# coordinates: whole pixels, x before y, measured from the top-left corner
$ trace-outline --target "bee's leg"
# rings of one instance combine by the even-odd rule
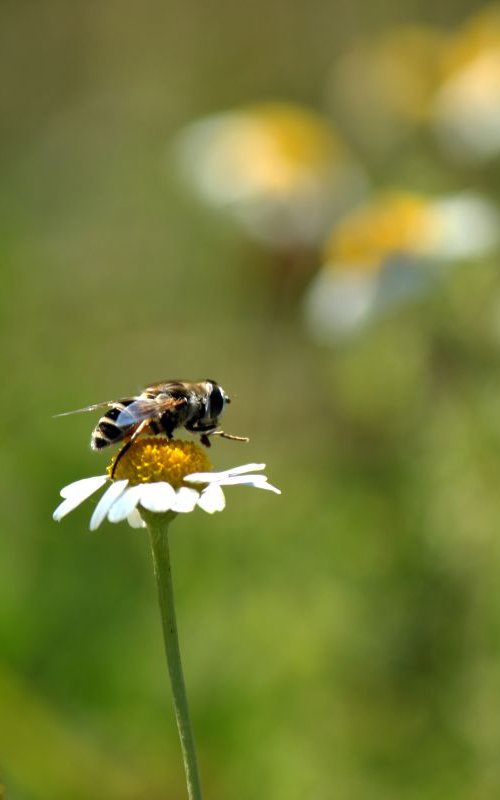
[[[189,422],[185,425],[185,429],[195,434],[200,434],[200,441],[203,446],[210,448],[211,444],[209,437],[213,429],[213,424],[202,423],[198,422]]]
[[[111,480],[114,480],[114,477],[117,465],[123,456],[129,449],[133,442],[138,436],[141,433],[147,428],[149,424],[149,420],[145,420],[140,423],[129,439],[124,445],[118,453],[114,462],[111,474]]]
[[[232,435],[225,432],[221,430],[216,430],[211,433],[212,436],[220,436],[221,438],[225,438],[231,440],[244,442],[248,442],[250,441],[248,437],[244,437]]]
[[[111,475],[111,480],[114,480],[115,471],[120,460],[130,447],[132,443],[132,439],[128,440],[124,445],[118,453],[113,464]]]
[[[170,412],[166,412],[154,423],[155,427],[153,429],[153,423],[151,426],[155,433],[164,433],[169,441],[174,438],[173,433],[176,427],[171,417]]]

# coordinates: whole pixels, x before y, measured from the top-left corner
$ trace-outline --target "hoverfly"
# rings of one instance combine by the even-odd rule
[[[109,401],[92,405],[59,415],[58,416],[106,408],[107,410],[99,420],[91,435],[91,449],[99,450],[123,440],[124,445],[116,458],[114,468],[123,454],[140,434],[147,433],[155,435],[164,434],[171,440],[176,428],[183,427],[192,433],[200,433],[201,443],[207,447],[211,446],[209,436],[217,436],[238,441],[248,441],[248,437],[241,437],[228,434],[218,429],[218,420],[230,398],[216,381],[208,379],[200,382],[194,382],[183,380],[175,380],[160,382],[144,388],[139,395],[117,401]]]

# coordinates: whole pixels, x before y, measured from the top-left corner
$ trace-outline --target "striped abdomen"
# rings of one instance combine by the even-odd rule
[[[116,420],[122,411],[134,401],[131,398],[114,403],[105,414],[102,416],[91,435],[91,448],[96,450],[101,449],[122,440],[136,428],[136,424],[127,425],[125,426],[116,424]]]

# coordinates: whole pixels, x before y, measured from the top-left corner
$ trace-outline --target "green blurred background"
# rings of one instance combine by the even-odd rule
[[[169,377],[216,377],[235,398],[224,419],[226,430],[252,438],[248,446],[219,441],[211,452],[216,469],[250,461],[267,461],[269,478],[284,490],[281,497],[235,488],[224,513],[213,517],[198,512],[176,521],[171,537],[181,643],[206,799],[492,800],[500,796],[500,548],[497,534],[500,515],[500,274],[496,256],[463,266],[418,305],[401,308],[343,347],[319,347],[307,338],[297,306],[276,314],[267,269],[274,256],[186,192],[170,162],[169,143],[184,125],[205,114],[271,97],[305,104],[341,127],[331,96],[331,69],[348,44],[401,23],[421,21],[447,30],[481,7],[474,3],[297,0],[264,2],[21,2],[5,0],[0,7],[0,246],[4,425],[0,450],[5,516],[0,543],[0,771],[8,800],[147,800],[184,797],[182,768],[166,672],[148,542],[142,532],[106,523],[95,535],[88,532],[89,502],[58,525],[50,519],[61,485],[103,471],[107,458],[88,449],[92,414],[53,420],[54,413],[133,393],[146,383]],[[417,132],[388,150],[357,154],[376,185],[397,181],[422,190],[481,189],[493,200],[500,197],[499,160],[474,169],[445,161],[428,132]]]

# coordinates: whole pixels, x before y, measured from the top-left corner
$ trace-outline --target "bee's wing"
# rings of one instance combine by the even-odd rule
[[[148,419],[157,419],[165,412],[187,402],[185,398],[176,398],[158,396],[154,398],[138,398],[121,410],[115,420],[115,424],[120,427],[126,427]]]
[[[66,416],[79,413],[91,411],[99,409],[108,408],[114,404],[112,400],[103,402],[91,405],[78,409],[60,413],[54,415],[55,417],[59,417]]]

